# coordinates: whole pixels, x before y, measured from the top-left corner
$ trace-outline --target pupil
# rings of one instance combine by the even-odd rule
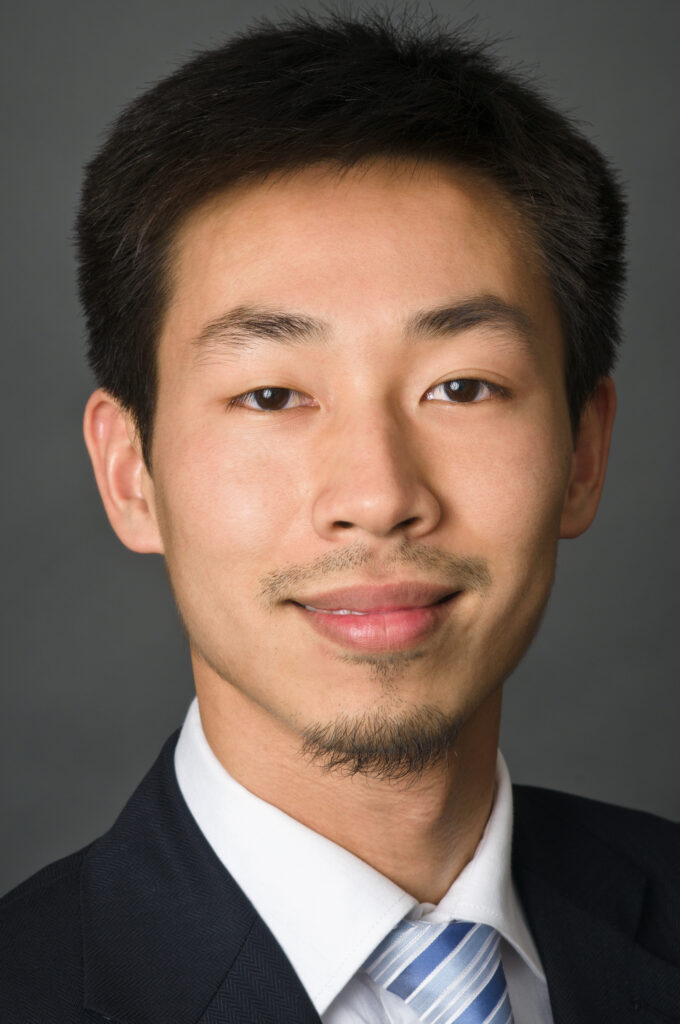
[[[279,410],[285,406],[290,396],[290,390],[285,388],[271,388],[267,387],[259,390],[256,394],[256,398],[258,405],[263,409],[270,410]]]
[[[473,380],[463,379],[450,381],[445,383],[445,389],[450,397],[454,397],[460,402],[470,401],[474,399],[477,392],[477,382]]]

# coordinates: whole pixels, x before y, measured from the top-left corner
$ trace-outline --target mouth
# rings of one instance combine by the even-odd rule
[[[333,615],[343,615],[366,616],[373,614],[392,614],[401,611],[407,611],[425,607],[433,607],[437,605],[445,603],[455,596],[456,592],[447,594],[428,605],[398,606],[389,606],[366,610],[362,610],[347,608],[323,608],[305,604],[298,605],[309,611]]]
[[[304,600],[290,601],[312,628],[326,638],[354,650],[376,653],[390,651],[407,650],[421,643],[441,626],[447,617],[451,606],[462,592],[424,584],[399,584],[388,587],[360,587],[307,596]]]

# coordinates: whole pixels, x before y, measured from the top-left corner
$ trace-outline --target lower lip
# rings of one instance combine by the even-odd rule
[[[341,615],[320,611],[313,611],[296,604],[296,606],[313,628],[324,637],[356,650],[375,653],[408,649],[421,642],[437,630],[447,616],[457,594],[453,594],[450,598],[440,603],[428,606],[375,611],[362,615]]]

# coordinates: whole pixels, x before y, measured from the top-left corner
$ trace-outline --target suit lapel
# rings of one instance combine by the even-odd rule
[[[170,740],[109,833],[93,844],[88,853],[82,881],[83,937],[86,1009],[125,1024],[262,1024],[319,1024],[319,1018],[281,948],[205,840],[186,807],[176,782],[173,759],[176,735]]]
[[[203,1016],[198,1024],[280,1024],[320,1024],[320,1019],[282,951],[260,918],[256,919],[247,940]]]
[[[583,824],[576,812],[578,800],[559,797],[546,791],[516,787],[513,850],[513,873],[520,898],[545,969],[555,1024],[637,1024],[667,1020],[655,982],[661,972],[676,994],[680,989],[680,971],[643,951],[634,941],[645,905],[646,873]]]
[[[633,995],[631,987],[632,940],[571,900],[540,875],[518,869],[516,873],[517,887],[546,973],[554,1024],[632,1024],[634,1017]]]

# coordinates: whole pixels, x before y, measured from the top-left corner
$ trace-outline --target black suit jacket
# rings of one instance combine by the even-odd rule
[[[83,850],[43,869],[0,902],[0,1024],[99,1024],[103,1021],[139,1024],[319,1024],[319,1018],[278,943],[204,839],[184,803],[174,776],[174,735],[109,832]],[[680,1020],[680,840],[677,826],[653,816],[537,789],[516,786],[513,873],[547,976],[555,1024],[652,1024]]]

